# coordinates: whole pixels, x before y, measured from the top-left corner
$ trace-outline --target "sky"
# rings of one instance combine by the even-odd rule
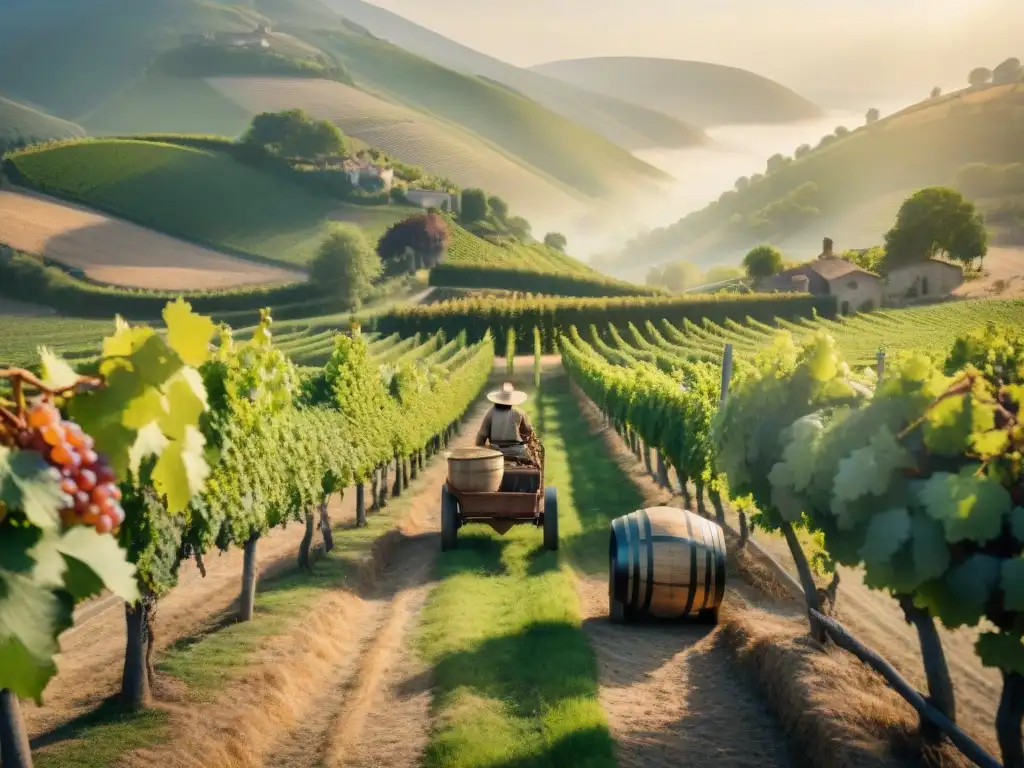
[[[1011,55],[1024,59],[1024,0],[708,0],[450,0],[370,0],[375,3],[480,51],[523,67],[556,59],[606,55],[633,55],[698,60],[746,68],[777,80],[809,96],[841,103],[845,95],[872,95],[882,98],[897,98],[940,86],[946,89],[966,84],[966,72],[976,65],[992,67]]]

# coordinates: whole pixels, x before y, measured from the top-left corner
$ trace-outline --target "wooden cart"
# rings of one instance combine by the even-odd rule
[[[513,525],[530,523],[543,529],[543,542],[546,549],[554,551],[558,549],[558,528],[557,493],[555,488],[544,484],[543,467],[521,466],[506,463],[500,488],[495,492],[479,493],[457,491],[446,482],[441,491],[441,503],[442,551],[457,547],[459,527],[472,522],[489,524],[500,535],[504,535]]]

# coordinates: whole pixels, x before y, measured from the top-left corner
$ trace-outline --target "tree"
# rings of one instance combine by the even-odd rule
[[[745,256],[742,263],[748,277],[756,280],[776,274],[783,270],[783,256],[779,250],[769,244],[762,244],[750,250]]]
[[[531,237],[532,229],[531,225],[525,218],[518,216],[513,216],[508,219],[506,223],[507,228],[510,234],[521,241],[525,241]]]
[[[435,211],[413,215],[392,225],[379,239],[376,252],[383,263],[385,274],[392,275],[435,267],[444,258],[450,239],[449,230],[445,219]]]
[[[497,196],[491,196],[487,198],[488,206],[495,219],[502,224],[506,223],[509,212],[508,204],[501,198]]]
[[[784,166],[789,161],[786,157],[780,153],[777,153],[768,158],[766,165],[766,172],[770,173]]]
[[[653,286],[661,286],[664,284],[663,279],[663,267],[653,266],[648,271],[645,280],[646,285]]]
[[[992,72],[992,82],[997,85],[1002,84],[1014,83],[1024,79],[1024,69],[1021,64],[1020,60],[1015,57],[1011,57],[999,64]]]
[[[930,93],[930,98],[934,99],[939,97],[942,93],[942,89],[938,86],[934,86]]]
[[[796,158],[800,158],[804,157],[809,154],[812,150],[811,146],[806,143],[799,145],[795,151],[794,155]]]
[[[485,220],[489,213],[488,197],[482,189],[476,188],[470,188],[462,191],[462,204],[460,217],[462,221],[469,223],[473,223]]]
[[[309,267],[309,280],[325,293],[337,298],[344,307],[351,308],[357,307],[370,288],[373,281],[381,273],[381,263],[379,258],[369,246],[360,229],[353,225],[335,223]]]
[[[273,151],[280,151],[282,146],[297,126],[309,121],[308,115],[301,109],[292,109],[274,113],[262,113],[255,116],[243,138],[244,143],[262,146]]]
[[[701,270],[697,265],[687,261],[678,261],[666,265],[662,273],[662,284],[671,291],[678,292],[700,283],[702,278]]]
[[[988,83],[992,77],[992,71],[984,67],[978,67],[971,70],[968,76],[968,81],[971,87],[980,87]]]
[[[834,131],[834,135],[841,138],[847,136],[850,132],[848,128],[844,126],[838,126]]]
[[[895,266],[921,262],[944,253],[955,260],[969,264],[975,259],[983,258],[987,250],[987,234],[983,220],[973,204],[955,190],[947,187],[928,187],[915,192],[901,205],[895,225],[885,234],[886,267],[890,269]]]
[[[872,108],[867,111],[865,118],[868,125],[878,121],[880,118],[880,111],[876,108]]]
[[[280,151],[283,156],[317,161],[326,156],[342,154],[347,149],[344,134],[332,122],[325,120],[308,120],[291,127],[281,146]]]
[[[544,237],[544,244],[549,247],[560,251],[565,252],[567,245],[567,238],[562,233],[556,232],[549,232]]]
[[[734,183],[734,188],[738,191],[743,191],[749,187],[750,182],[749,178],[745,176],[740,176]]]

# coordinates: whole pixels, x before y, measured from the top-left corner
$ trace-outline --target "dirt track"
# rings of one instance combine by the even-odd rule
[[[64,265],[82,269],[91,280],[114,285],[159,290],[197,290],[222,289],[248,285],[286,283],[305,279],[304,273],[249,261],[220,253],[78,206],[24,191],[0,190],[0,242],[23,252],[46,256]]]
[[[984,261],[985,277],[965,283],[954,293],[958,296],[976,298],[988,297],[997,298],[1011,298],[1024,296],[1024,247],[996,246],[990,247]],[[1003,289],[997,291],[997,286]]]

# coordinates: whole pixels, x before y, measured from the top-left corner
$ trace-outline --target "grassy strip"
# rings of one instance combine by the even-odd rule
[[[167,650],[157,667],[160,673],[181,682],[183,690],[179,694],[185,703],[208,703],[255,662],[257,655],[269,640],[288,631],[289,627],[314,608],[319,598],[327,592],[345,588],[347,582],[371,555],[373,543],[394,527],[405,505],[404,500],[395,500],[385,511],[368,516],[368,526],[361,528],[345,528],[335,531],[335,549],[316,563],[313,575],[293,570],[260,583],[254,620],[246,623],[226,622],[212,633],[183,639]],[[126,713],[112,700],[52,733],[39,738],[33,745],[35,768],[108,768],[116,763],[120,755],[140,748],[157,746],[168,739],[168,713],[159,709],[138,713]]]
[[[609,519],[640,506],[639,494],[604,450],[594,450],[589,430],[572,397],[565,377],[547,379],[528,409],[545,445],[547,484],[558,487],[562,555],[544,551],[539,530],[521,525],[501,537],[482,525],[461,530],[459,548],[439,560],[441,584],[431,593],[422,618],[420,648],[434,670],[436,726],[423,763],[428,767],[537,766],[616,766],[613,741],[598,696],[598,667],[582,628],[578,600],[566,557],[583,570],[605,569]]]

